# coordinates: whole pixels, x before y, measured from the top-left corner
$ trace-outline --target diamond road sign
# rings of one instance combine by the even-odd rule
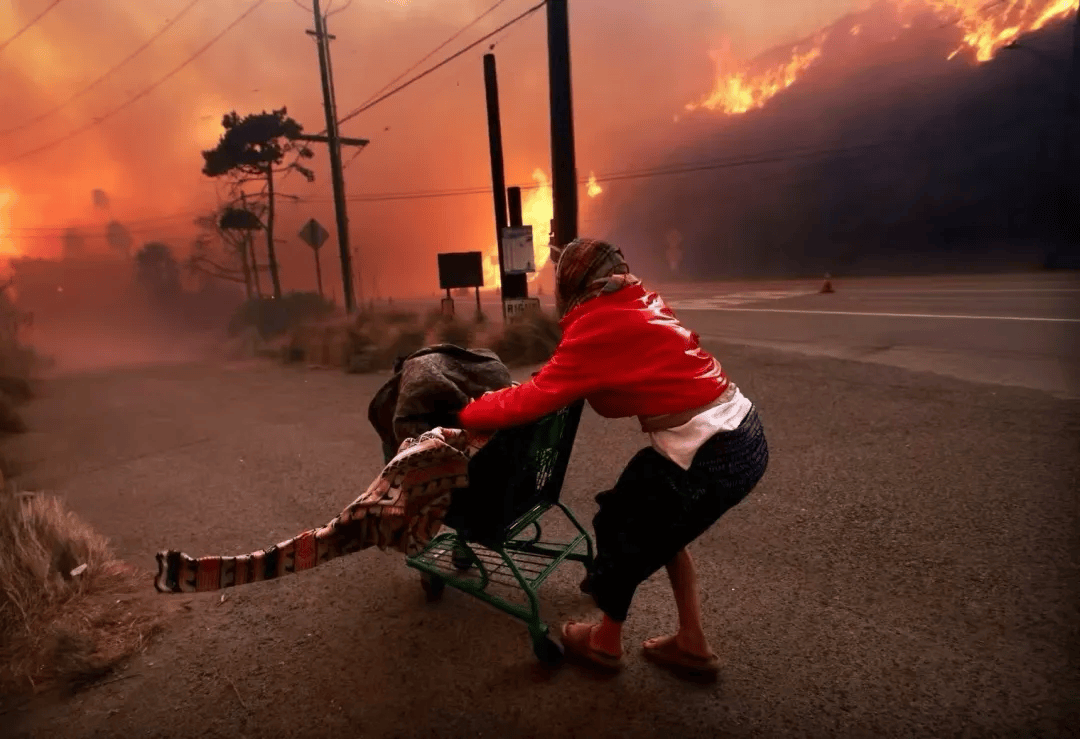
[[[328,238],[329,234],[325,228],[314,219],[310,219],[302,228],[299,233],[300,238],[302,239],[314,249],[319,249],[325,242]]]

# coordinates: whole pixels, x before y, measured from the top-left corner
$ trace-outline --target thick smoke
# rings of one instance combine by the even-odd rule
[[[128,226],[133,250],[154,239],[185,253],[197,232],[190,222],[217,202],[217,185],[201,176],[201,151],[217,142],[222,115],[234,109],[241,114],[284,107],[312,133],[324,128],[315,46],[306,32],[313,20],[291,1],[269,0],[201,56],[145,97],[110,116],[121,103],[177,67],[250,5],[201,1],[137,58],[55,113],[31,125],[23,125],[81,91],[186,8],[190,0],[150,0],[140,3],[84,0],[60,5],[7,50],[0,81],[8,102],[0,129],[24,126],[8,134],[0,165],[0,191],[11,189],[20,196],[11,224],[24,252],[58,258],[63,252],[63,228],[82,226],[86,251],[102,253],[118,248],[84,193],[95,187],[108,194],[110,218]],[[733,37],[748,53],[793,34],[805,33],[855,5],[848,0],[761,0],[741,6],[696,0],[599,0],[571,4],[578,157],[582,172],[620,170],[643,158],[643,147],[683,104],[709,88],[714,72],[707,52],[724,37]],[[373,140],[345,170],[350,195],[482,187],[490,182],[481,58],[492,42],[498,59],[508,182],[529,184],[534,168],[550,169],[545,18],[543,10],[344,126],[343,133]],[[486,248],[495,236],[490,195],[354,204],[350,206],[351,230],[366,293],[378,282],[382,295],[430,291],[436,283],[435,252]],[[360,1],[330,18],[337,101],[343,112],[359,105],[493,3],[487,0]],[[279,222],[281,270],[286,289],[314,286],[311,254],[294,235],[304,221],[314,216],[334,232],[325,146],[315,145],[315,184],[292,176],[280,184]],[[428,65],[528,6],[508,2],[481,25],[430,59]],[[35,2],[14,2],[14,17],[0,19],[0,37],[37,12]],[[103,123],[42,152],[4,164],[7,159],[55,141],[105,115]],[[322,261],[326,285],[340,285],[335,257]],[[324,252],[337,257],[333,241]],[[45,226],[53,231],[18,231]]]

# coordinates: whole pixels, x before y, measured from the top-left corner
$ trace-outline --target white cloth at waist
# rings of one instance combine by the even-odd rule
[[[719,432],[736,430],[752,408],[752,403],[737,387],[733,396],[729,401],[703,411],[688,422],[680,426],[650,433],[651,445],[661,454],[685,470],[689,469],[697,452],[706,441]]]

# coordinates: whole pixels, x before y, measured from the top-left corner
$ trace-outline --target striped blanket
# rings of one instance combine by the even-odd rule
[[[407,439],[394,457],[362,495],[325,526],[308,530],[291,539],[262,550],[238,556],[210,556],[193,558],[175,549],[157,553],[158,572],[154,580],[154,587],[161,593],[188,593],[209,591],[272,579],[309,569],[341,556],[372,547],[401,552],[410,555],[418,553],[440,529],[454,489],[468,487],[468,463],[489,438],[458,430],[437,428],[414,439]]]

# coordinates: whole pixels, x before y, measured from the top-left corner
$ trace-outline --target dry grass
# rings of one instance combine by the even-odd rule
[[[136,593],[149,592],[148,578],[113,558],[106,540],[65,509],[57,498],[14,492],[15,485],[8,481],[19,465],[0,458],[0,565],[0,692],[7,694],[39,690],[53,686],[72,690],[105,673],[142,646],[159,627],[158,608],[140,606]],[[34,397],[32,379],[45,363],[20,337],[22,317],[5,289],[0,288],[0,433],[18,433],[27,429],[15,406]],[[81,565],[87,565],[79,575],[70,574]]]
[[[73,690],[103,675],[138,650],[161,628],[161,612],[151,604],[147,608],[138,594],[148,590],[149,577],[114,559],[106,540],[68,511],[56,497],[0,492],[0,691],[7,693],[36,691],[51,687]],[[70,571],[85,563],[85,572],[73,577]]]
[[[550,357],[560,337],[558,322],[544,313],[505,327],[501,322],[489,322],[446,317],[434,311],[425,315],[404,312],[363,314],[353,319],[340,318],[296,327],[287,338],[268,350],[288,362],[300,362],[319,367],[339,368],[358,373],[391,369],[396,359],[433,344],[448,343],[466,347],[492,349],[510,367],[541,363]]]
[[[481,338],[479,345],[493,350],[507,366],[512,367],[541,364],[550,358],[561,336],[561,332],[558,322],[546,313],[540,313],[527,316],[518,322],[506,326],[488,336]]]

